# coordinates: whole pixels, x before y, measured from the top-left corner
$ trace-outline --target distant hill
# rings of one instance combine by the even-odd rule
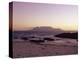
[[[60,29],[54,28],[47,26],[42,26],[40,27],[35,27],[31,30],[36,31],[53,31],[57,32],[58,31],[63,31]]]
[[[16,32],[20,34],[21,33],[23,33],[28,35],[32,34],[31,35],[33,34],[34,35],[38,34],[36,35],[42,35],[40,36],[45,35],[57,35],[63,33],[69,33],[66,31],[62,30],[58,28],[54,28],[47,26],[43,26],[39,27],[34,27],[30,30],[18,31],[14,31],[15,34]],[[70,30],[70,32],[71,32],[71,31]]]
[[[28,30],[16,31],[14,31],[14,33],[18,33],[19,34],[23,33],[25,35],[42,35],[40,36],[49,35],[53,35],[53,36],[57,34],[63,33],[64,31],[60,29],[54,28],[47,26],[43,26],[39,27],[32,27],[32,29]]]
[[[28,31],[39,33],[42,34],[40,33],[47,34],[51,34],[55,35],[61,33],[63,33],[63,30],[59,29],[46,26],[43,26],[39,27],[35,27],[31,30]]]
[[[77,39],[78,39],[78,32],[74,33],[62,33],[54,36],[58,37],[65,38]]]
[[[40,27],[34,27],[33,30],[35,30],[38,31],[36,30],[41,31],[52,31],[54,29],[52,27],[44,26]]]

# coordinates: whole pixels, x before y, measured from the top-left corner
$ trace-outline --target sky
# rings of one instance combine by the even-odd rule
[[[40,26],[38,27],[43,26],[49,26],[54,28],[58,28],[64,30],[70,30],[74,31],[77,30],[78,26],[77,28],[78,24],[78,6],[76,5],[70,5],[56,4],[38,3],[23,2],[13,2],[13,30],[26,30],[30,29],[34,27],[36,27]]]

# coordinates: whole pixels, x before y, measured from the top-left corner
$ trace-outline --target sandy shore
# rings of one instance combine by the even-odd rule
[[[37,56],[35,57],[42,56],[49,56],[62,55],[76,54],[78,53],[77,49],[78,50],[77,44],[75,45],[65,45],[64,43],[64,45],[57,43],[59,44],[37,44],[27,41],[13,41],[13,58],[17,58],[26,57],[33,57]]]

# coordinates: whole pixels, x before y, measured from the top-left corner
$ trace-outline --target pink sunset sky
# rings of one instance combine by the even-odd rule
[[[49,26],[55,28],[59,28],[63,30],[77,30],[77,26],[78,16],[78,6],[76,5],[69,5],[57,4],[53,4],[41,3],[37,3],[23,2],[13,2],[13,30],[25,30],[33,28],[31,27],[44,26]]]

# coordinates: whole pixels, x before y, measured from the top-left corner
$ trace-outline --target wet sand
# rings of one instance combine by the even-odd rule
[[[56,56],[56,55],[70,55],[70,54],[77,54],[78,53],[78,47],[77,44],[73,44],[72,46],[70,42],[67,42],[67,43],[70,43],[67,45],[67,44],[64,43],[64,44],[61,43],[59,44],[59,42],[57,43],[54,42],[54,44],[47,44],[46,43],[44,44],[43,42],[42,44],[36,44],[29,41],[13,41],[13,58],[22,58],[22,57]],[[70,45],[69,44],[70,44]]]

